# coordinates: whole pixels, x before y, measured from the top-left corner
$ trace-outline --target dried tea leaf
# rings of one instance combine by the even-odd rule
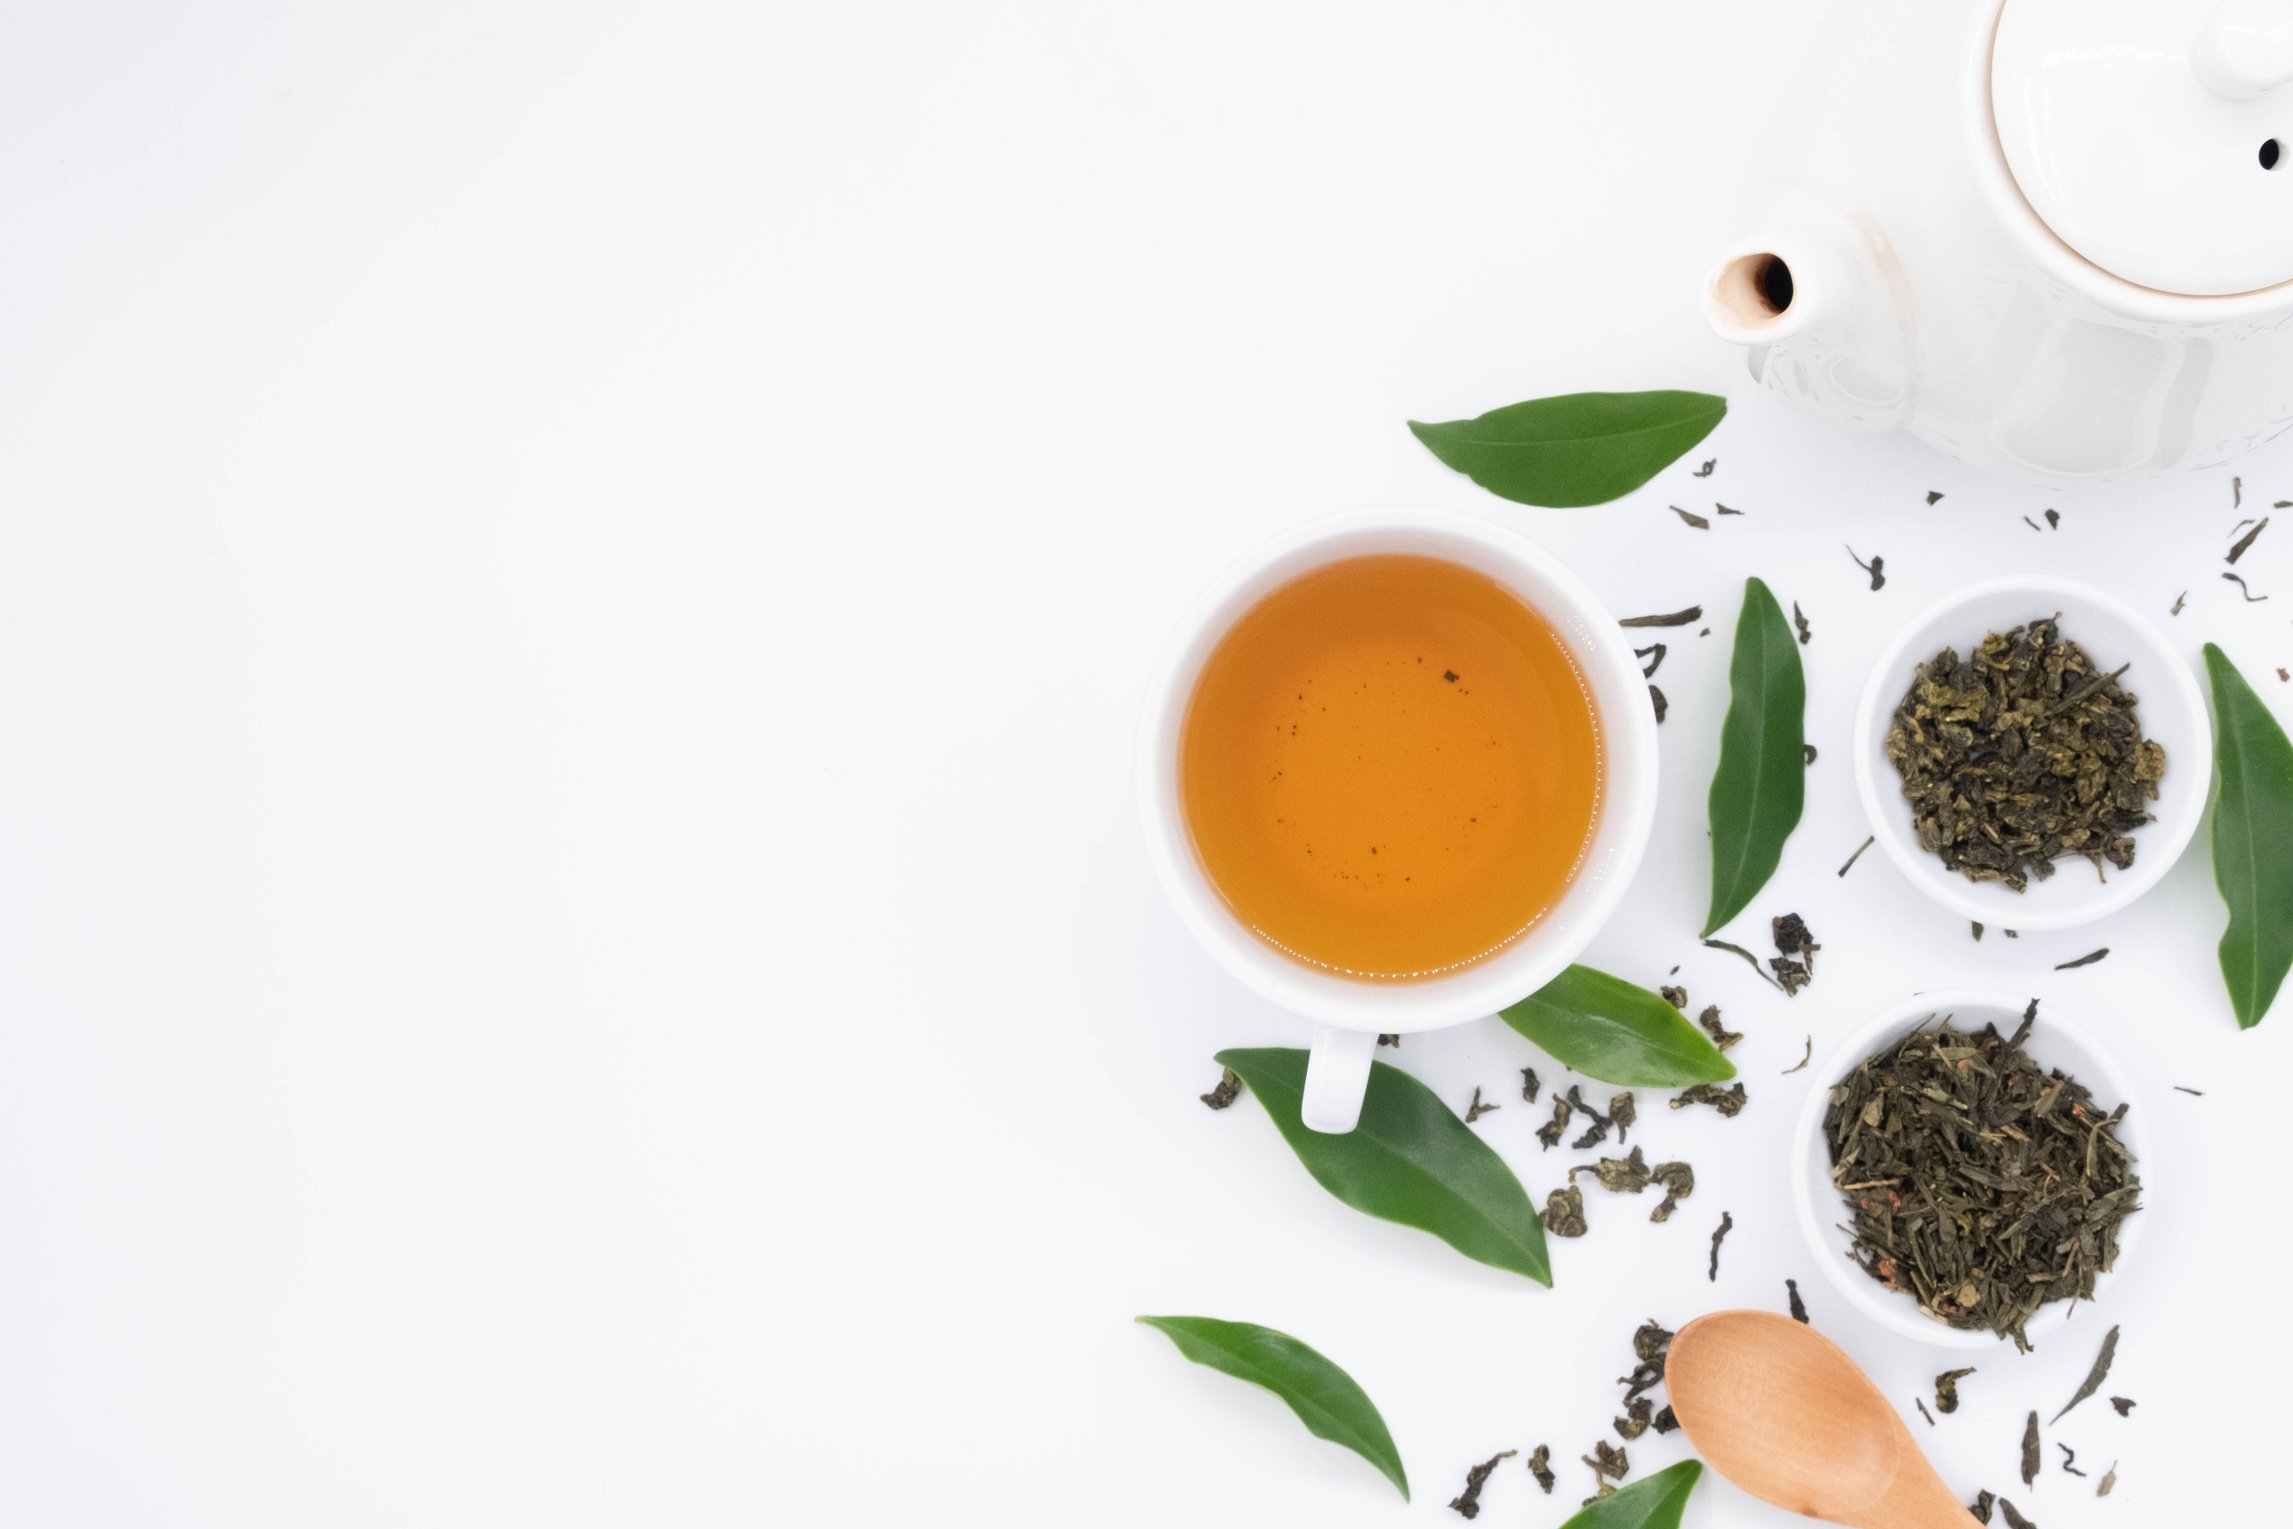
[[[2021,1478],[2026,1486],[2033,1484],[2039,1471],[2041,1462],[2041,1447],[2038,1414],[2033,1410],[2028,1415],[2021,1446]]]
[[[1621,619],[1618,624],[1625,628],[1660,628],[1686,626],[1702,619],[1703,612],[1700,605],[1694,605],[1677,612],[1659,615],[1648,615]]]
[[[1574,1185],[1578,1174],[1592,1173],[1603,1190],[1614,1193],[1641,1193],[1651,1181],[1651,1172],[1644,1160],[1641,1147],[1634,1147],[1627,1158],[1603,1158],[1593,1164],[1576,1166],[1569,1170],[1568,1181]]]
[[[1220,1078],[1211,1091],[1200,1096],[1201,1102],[1213,1110],[1224,1110],[1239,1096],[1242,1086],[1241,1079],[1230,1069],[1222,1068]]]
[[[1540,1444],[1529,1454],[1526,1467],[1537,1481],[1542,1491],[1548,1495],[1553,1491],[1556,1478],[1550,1467],[1549,1445]]]
[[[2072,1398],[2054,1417],[2053,1422],[2058,1422],[2071,1410],[2096,1393],[2104,1383],[2113,1362],[2121,1328],[2114,1325],[2107,1333],[2089,1372]]]
[[[1805,1038],[1803,1056],[1800,1062],[1793,1067],[1785,1070],[1781,1075],[1789,1076],[1804,1070],[1808,1067],[1812,1059],[1812,1034]]]
[[[1854,851],[1842,865],[1837,873],[1839,877],[1843,878],[1862,855],[1875,841],[1875,836],[1867,836],[1866,840]]]
[[[2085,856],[2097,866],[2131,867],[2136,849],[2132,831],[2147,822],[2167,763],[2163,747],[2141,734],[2136,698],[2118,684],[2122,670],[2103,674],[2080,646],[2063,638],[2054,619],[2045,619],[1987,636],[1965,661],[1948,648],[1921,666],[1892,716],[1883,750],[1898,774],[1920,846],[1974,881],[1997,881],[2020,892],[2032,877],[2049,877],[2059,856]]]
[[[1524,1067],[1520,1069],[1522,1077],[1522,1097],[1524,1102],[1533,1103],[1537,1102],[1541,1085],[1538,1075],[1533,1067]]]
[[[1867,562],[1856,555],[1851,545],[1847,549],[1849,557],[1870,576],[1870,590],[1874,592],[1881,590],[1885,585],[1884,558],[1876,555]]]
[[[1675,505],[1667,506],[1689,526],[1696,529],[1709,529],[1711,523],[1707,518],[1693,513]]]
[[[2037,1013],[2035,1001],[2011,1039],[1988,1024],[1979,1032],[1959,1031],[1944,1016],[1866,1059],[1830,1089],[1823,1126],[1833,1177],[1852,1215],[1853,1260],[1882,1285],[1911,1292],[1928,1313],[1951,1326],[2021,1338],[2029,1317],[2048,1300],[2091,1298],[2097,1276],[2114,1264],[2122,1222],[2139,1207],[2141,1184],[2115,1127],[2125,1110],[2104,1108],[2077,1080],[2035,1063],[2022,1047]]]
[[[1698,1024],[1711,1038],[1716,1048],[1723,1053],[1742,1040],[1742,1033],[1727,1030],[1721,1023],[1721,1012],[1718,1005],[1709,1005],[1698,1016]]]
[[[1930,1427],[1936,1426],[1934,1417],[1928,1410],[1923,1399],[1915,1397],[1915,1404],[1922,1416],[1929,1423]]]
[[[1513,1457],[1517,1452],[1513,1450],[1504,1450],[1486,1461],[1468,1469],[1465,1486],[1459,1496],[1451,1500],[1448,1506],[1468,1520],[1476,1518],[1479,1511],[1479,1497],[1489,1475],[1502,1460]]]
[[[2055,1445],[2065,1455],[2061,1466],[2065,1473],[2084,1478],[2087,1473],[2075,1466],[2076,1455],[2074,1449],[2069,1445],[2058,1440]]]
[[[1734,1225],[1731,1213],[1724,1211],[1721,1220],[1711,1237],[1708,1280],[1716,1283],[1719,1259],[1722,1243]]]
[[[1483,1101],[1481,1090],[1477,1085],[1464,1117],[1466,1124],[1470,1125],[1476,1122],[1481,1115],[1501,1109],[1501,1105]]]
[[[1695,1185],[1693,1168],[1685,1162],[1674,1161],[1656,1165],[1650,1172],[1650,1181],[1665,1190],[1665,1198],[1653,1211],[1650,1218],[1652,1222],[1661,1223],[1668,1220],[1680,1201],[1692,1195]]]
[[[1582,1237],[1587,1230],[1582,1193],[1572,1183],[1549,1194],[1542,1219],[1545,1230],[1552,1236],[1567,1238]]]
[[[1669,1434],[1680,1427],[1671,1405],[1666,1405],[1655,1414],[1652,1426],[1659,1435]]]
[[[2109,1401],[2120,1417],[2128,1417],[2137,1403],[2132,1399],[2120,1396],[2113,1396]]]
[[[1744,1086],[1739,1080],[1724,1090],[1713,1084],[1703,1084],[1687,1089],[1670,1101],[1672,1108],[1677,1109],[1693,1104],[1710,1104],[1723,1116],[1731,1118],[1740,1113],[1748,1100]]]
[[[1552,1119],[1535,1133],[1537,1139],[1546,1151],[1558,1144],[1570,1123],[1572,1112],[1566,1097],[1556,1095],[1554,1101],[1554,1111]]]
[[[1947,1415],[1955,1412],[1959,1407],[1958,1381],[1977,1372],[1973,1366],[1944,1371],[1935,1378],[1935,1401],[1937,1411]]]
[[[2076,969],[2097,963],[2109,955],[2109,947],[2102,947],[2076,959],[2056,965],[2054,969],[2058,971]]]
[[[1613,1428],[1626,1441],[1637,1440],[1649,1427],[1652,1421],[1654,1403],[1649,1398],[1641,1397],[1630,1403],[1625,1415],[1613,1419]]]
[[[1616,1130],[1619,1145],[1625,1144],[1629,1128],[1637,1122],[1636,1098],[1631,1091],[1622,1091],[1610,1097],[1609,1118]]]
[[[2111,1467],[2099,1481],[2096,1493],[2097,1497],[2104,1497],[2108,1496],[2116,1484],[2117,1474],[2117,1463],[2114,1461]]]
[[[2036,1525],[2021,1513],[2010,1500],[2000,1498],[1998,1504],[2000,1512],[2008,1529],[2036,1529]]]
[[[1796,1280],[1787,1278],[1786,1282],[1789,1307],[1789,1313],[1793,1319],[1805,1325],[1810,1323],[1810,1319]]]
[[[1970,1504],[1969,1511],[1981,1524],[1988,1525],[1992,1522],[1994,1506],[1996,1499],[1993,1493],[1986,1490],[1979,1493],[1974,1503]]]

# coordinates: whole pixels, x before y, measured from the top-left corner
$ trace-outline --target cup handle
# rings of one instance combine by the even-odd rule
[[[1313,1036],[1301,1104],[1301,1121],[1310,1131],[1343,1135],[1356,1129],[1367,1089],[1376,1037],[1371,1033],[1321,1026]]]

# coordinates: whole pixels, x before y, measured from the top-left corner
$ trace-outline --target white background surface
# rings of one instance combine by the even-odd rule
[[[1943,1361],[1852,1319],[1811,1268],[1785,1210],[1785,1139],[1803,1081],[1773,1075],[1914,988],[1996,982],[2082,1019],[2143,1082],[2163,1148],[2141,1266],[2037,1355],[1988,1357],[1930,1443],[1954,1487],[2011,1486],[2021,1412],[2066,1401],[2109,1320],[2126,1326],[2113,1392],[2062,1425],[2083,1466],[2123,1463],[2111,1500],[2054,1468],[2021,1501],[2049,1529],[2274,1509],[2285,1258],[2274,1152],[2293,1013],[2238,1034],[2212,964],[2221,917],[2201,844],[2141,906],[2097,929],[1977,945],[1875,856],[1834,877],[1864,832],[1840,750],[1863,668],[1892,627],[1980,564],[2090,576],[2159,619],[2188,656],[2218,638],[2276,702],[2293,643],[2293,520],[2244,558],[2261,605],[2221,581],[2230,474],[2074,493],[1986,482],[1902,440],[1835,436],[1768,406],[1693,312],[1705,255],[1731,234],[1756,135],[1817,5],[981,4],[952,5],[14,5],[0,24],[0,1431],[0,1518],[31,1525],[1441,1522],[1471,1460],[1547,1441],[1566,1466],[1550,1500],[1510,1461],[1485,1493],[1486,1523],[1557,1524],[1580,1492],[1638,1321],[1782,1300],[1785,1276],[1906,1410]],[[1484,512],[1566,554],[1621,614],[1706,603],[1715,635],[1673,640],[1655,849],[1595,962],[1724,1003],[1754,1103],[1728,1123],[1644,1102],[1640,1141],[1697,1163],[1700,1188],[1671,1225],[1598,1197],[1546,1292],[1335,1204],[1306,1178],[1253,1103],[1205,1112],[1214,1049],[1302,1036],[1208,966],[1149,885],[1131,803],[1131,736],[1146,667],[1180,605],[1226,558],[1302,516],[1389,501]],[[1705,899],[1703,821],[1736,589],[1754,571],[1809,613],[1808,813],[1756,915],[1799,909],[1825,942],[1817,985],[1789,1004],[1692,939]],[[1401,428],[1553,391],[1653,385],[1726,391],[1718,470],[1583,512],[1507,507],[1436,465]],[[1382,1405],[1418,1487],[1414,1507],[1261,1394],[1183,1362],[1137,1311],[1223,1314],[1290,1329],[1347,1365]],[[1530,1049],[1489,1023],[1409,1042],[1400,1060],[1453,1101],[1509,1091]],[[1572,1154],[1539,1155],[1518,1101],[1478,1125],[1541,1198]],[[1780,1516],[1707,1477],[1691,1525],[1775,1525]],[[2248,501],[2293,497],[2293,455],[2242,463]],[[1663,508],[1717,497],[1748,512],[1695,533]],[[1737,1218],[1716,1286],[1702,1272],[1720,1210]],[[1636,1476],[1680,1454],[1678,1439],[1632,1445]],[[1890,572],[1870,594],[1843,541]]]

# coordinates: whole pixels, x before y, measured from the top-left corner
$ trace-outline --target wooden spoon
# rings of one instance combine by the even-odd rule
[[[1862,1529],[1960,1529],[1978,1522],[1930,1466],[1898,1413],[1844,1351],[1810,1327],[1778,1313],[1731,1310],[1706,1316],[1683,1327],[1672,1339],[1664,1373],[1672,1410],[1697,1452],[1721,1475],[1759,1498],[1792,1512]]]

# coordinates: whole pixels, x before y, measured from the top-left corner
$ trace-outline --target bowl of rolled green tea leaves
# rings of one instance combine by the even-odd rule
[[[2148,1134],[2124,1076],[2078,1027],[2034,1001],[1976,989],[1920,995],[1876,1018],[1843,1045],[1803,1110],[1795,1143],[1794,1190],[1801,1227],[1827,1276],[1849,1302],[1899,1334],[1943,1347],[1976,1348],[2007,1340],[2022,1348],[2068,1319],[2073,1306],[2105,1299],[2138,1235],[2144,1177],[2154,1171]]]
[[[2069,928],[2119,911],[2160,880],[2189,843],[2203,819],[2212,768],[2212,726],[2194,673],[2150,624],[2106,593],[2071,580],[2030,575],[1975,584],[1952,595],[1909,623],[1872,668],[1856,716],[1855,774],[1873,834],[1891,861],[1930,898],[1978,925],[2026,932]]]

